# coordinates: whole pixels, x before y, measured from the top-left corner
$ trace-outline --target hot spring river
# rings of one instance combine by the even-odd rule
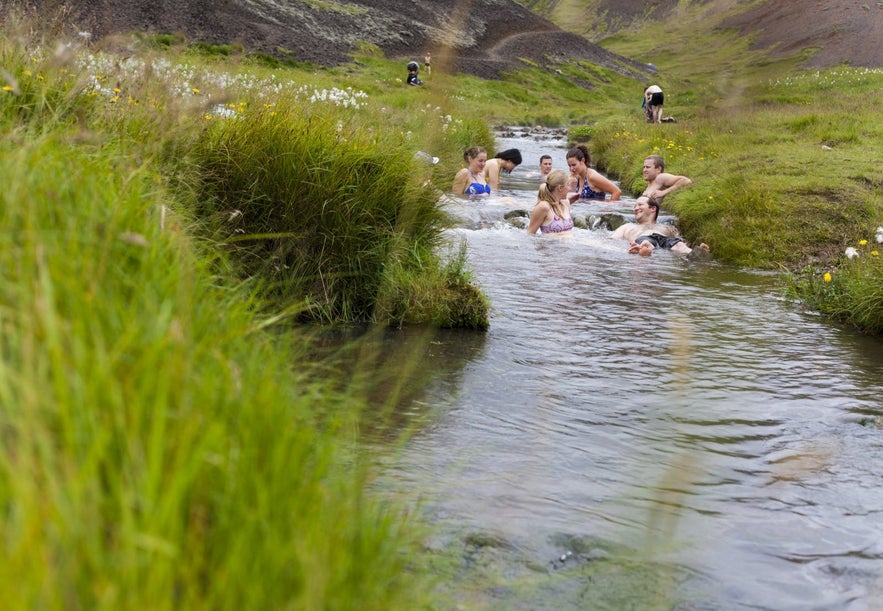
[[[664,250],[646,258],[627,254],[626,244],[609,241],[609,231],[576,229],[572,240],[534,238],[500,220],[510,206],[487,202],[454,206],[463,223],[452,236],[467,242],[470,269],[494,305],[488,333],[449,332],[434,337],[420,366],[433,372],[431,383],[404,410],[416,427],[407,444],[384,461],[381,484],[412,499],[437,530],[427,541],[427,553],[438,558],[439,589],[463,609],[883,609],[883,347],[880,342],[843,329],[784,301],[775,275],[708,262],[692,262]],[[556,168],[566,169],[562,141],[501,138],[497,148],[520,147],[525,163],[504,180],[504,192],[529,210],[535,200],[538,156],[552,153]],[[631,197],[617,204],[577,204],[576,213],[631,212]]]

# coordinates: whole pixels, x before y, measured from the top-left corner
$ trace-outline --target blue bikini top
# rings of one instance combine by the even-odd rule
[[[477,195],[488,194],[492,191],[490,185],[484,184],[478,182],[474,182],[469,185],[465,190],[465,194],[472,195]]]
[[[465,189],[464,194],[469,195],[479,195],[490,194],[491,190],[490,185],[484,183],[478,182],[476,176],[470,171],[469,173],[472,178],[474,182],[473,182]]]

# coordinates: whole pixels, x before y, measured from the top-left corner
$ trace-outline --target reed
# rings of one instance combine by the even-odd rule
[[[470,291],[459,267],[445,267],[438,254],[449,221],[437,203],[437,193],[423,186],[432,169],[413,159],[413,150],[396,142],[383,130],[372,129],[339,114],[321,109],[307,111],[284,99],[271,108],[243,112],[233,120],[215,121],[192,151],[200,183],[196,213],[200,218],[222,218],[214,235],[228,244],[243,276],[264,278],[270,295],[285,306],[302,302],[301,318],[323,322],[344,321],[377,321],[392,324],[418,320],[417,311],[425,312],[430,321],[446,326],[463,323],[473,328],[487,327],[486,302],[477,292]],[[476,316],[471,319],[444,320],[440,313],[451,309],[450,301],[473,300]],[[435,308],[414,310],[408,304],[430,296]],[[374,307],[383,300],[384,308]]]
[[[358,427],[368,391],[354,386],[344,387],[308,357],[306,338],[296,327],[273,333],[280,315],[260,278],[240,278],[230,252],[207,238],[215,219],[199,217],[199,187],[191,150],[208,122],[203,115],[215,106],[196,93],[198,83],[173,95],[158,74],[123,87],[85,77],[75,54],[44,54],[48,40],[15,40],[0,35],[7,89],[0,93],[0,169],[5,185],[0,194],[0,324],[3,334],[0,368],[0,538],[0,583],[6,608],[170,609],[175,608],[421,608],[427,591],[409,562],[419,531],[399,504],[370,493],[371,469],[359,449]],[[419,222],[438,222],[434,211],[398,220],[398,241],[420,240],[428,250],[438,229],[417,227]],[[431,258],[425,266],[440,276],[445,266]]]

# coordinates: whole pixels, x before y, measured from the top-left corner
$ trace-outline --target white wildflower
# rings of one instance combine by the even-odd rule
[[[857,250],[853,247],[848,247],[845,251],[845,256],[846,254],[847,258],[852,259],[859,256],[859,254]]]

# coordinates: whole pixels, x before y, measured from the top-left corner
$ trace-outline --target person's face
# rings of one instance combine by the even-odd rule
[[[487,155],[484,151],[475,157],[471,159],[470,164],[472,168],[476,171],[483,171],[487,161]]]
[[[507,172],[511,173],[517,165],[513,161],[509,160],[503,160],[501,164],[501,168]]]
[[[552,169],[552,159],[543,159],[540,164],[540,169],[542,174],[548,174]]]
[[[637,199],[634,205],[635,222],[640,224],[653,220],[653,212],[649,204],[648,198],[642,196]]]
[[[648,182],[652,182],[661,172],[659,168],[657,168],[652,160],[646,159],[648,160],[644,160],[642,173],[644,180]]]
[[[575,176],[581,175],[581,174],[585,167],[585,161],[579,160],[575,157],[567,158],[567,163],[571,173]]]

